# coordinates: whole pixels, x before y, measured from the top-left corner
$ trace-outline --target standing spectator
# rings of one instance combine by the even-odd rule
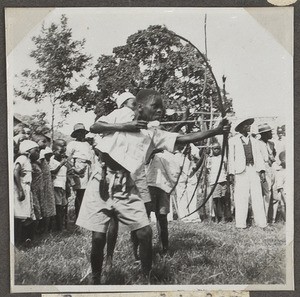
[[[28,137],[25,133],[24,128],[22,124],[17,124],[14,128],[13,132],[14,134],[13,138],[14,154],[14,161],[16,160],[19,155],[19,148],[20,144],[23,140],[28,139]]]
[[[175,151],[174,157],[175,157],[173,161],[174,165],[169,166],[169,174],[172,172],[175,176],[175,182],[173,182],[173,186],[171,196],[174,199],[176,211],[179,219],[185,222],[197,222],[201,221],[197,212],[196,212],[191,215],[188,215],[195,210],[197,206],[197,199],[198,189],[196,189],[197,185],[197,179],[196,166],[196,161],[199,157],[199,149],[192,144],[190,144],[185,147],[177,147],[178,151]],[[177,173],[173,168],[177,165]]]
[[[258,125],[258,131],[260,135],[260,139],[259,141],[261,153],[263,157],[264,163],[265,161],[266,178],[264,182],[262,182],[262,191],[264,199],[266,215],[267,215],[267,221],[269,212],[271,212],[271,220],[272,222],[273,206],[273,200],[277,201],[276,197],[277,193],[275,186],[275,171],[272,166],[275,161],[275,157],[276,153],[274,144],[271,140],[272,138],[272,130],[270,126],[266,123]]]
[[[226,167],[226,160],[222,165],[221,173],[219,177],[218,183],[213,193],[212,198],[212,204],[213,210],[215,217],[216,222],[220,222],[223,219],[225,219],[225,202],[227,190]],[[217,177],[221,161],[221,147],[219,143],[215,142],[212,146],[212,155],[208,159],[207,167],[209,175],[208,178],[210,187],[213,187],[216,181],[216,177]]]
[[[48,230],[46,230],[45,222],[42,217],[42,211],[41,204],[43,200],[44,202],[44,195],[45,195],[44,191],[43,174],[41,169],[39,160],[38,160],[32,163],[32,187],[31,185],[33,199],[34,209],[36,218],[38,222],[38,233],[43,233]],[[45,158],[48,162],[52,155],[52,151],[49,147],[45,147],[47,148],[41,150],[40,153],[40,159],[44,159]]]
[[[247,227],[246,223],[248,211],[249,196],[250,198],[251,196],[252,208],[256,225],[262,228],[267,227],[266,216],[260,182],[265,180],[265,165],[260,150],[259,144],[257,140],[249,134],[251,126],[255,120],[252,117],[239,122],[235,129],[238,134],[229,140],[229,152],[228,163],[229,179],[231,183],[234,183],[235,212],[236,226],[238,228],[245,228]]]
[[[20,156],[16,160],[14,164],[14,206],[15,228],[15,239],[16,243],[20,243],[27,238],[32,239],[33,232],[29,232],[32,234],[23,234],[24,228],[26,226],[27,231],[32,231],[30,225],[35,220],[31,190],[32,174],[32,167],[31,163],[35,161],[39,158],[39,148],[38,144],[32,141],[28,140],[24,140],[20,145]]]
[[[41,211],[43,219],[42,218],[43,229],[46,233],[51,228],[50,224],[51,220],[55,218],[56,212],[55,203],[54,188],[50,171],[49,165],[44,154],[39,160],[39,165],[42,171],[43,187],[44,194],[40,201]],[[41,134],[36,134],[31,137],[39,144],[40,149],[46,149],[47,145],[47,140],[45,136]]]
[[[277,199],[278,200],[274,201],[274,205],[273,220],[275,221],[277,215],[277,211],[280,204],[281,210],[284,222],[286,219],[286,182],[285,184],[286,178],[286,155],[285,151],[282,151],[279,155],[280,165],[276,167],[276,183],[277,193],[276,197]]]
[[[285,133],[282,127],[277,127],[277,136],[274,140],[275,147],[276,151],[276,155],[275,159],[278,165],[280,165],[279,154],[284,151],[285,151],[285,142],[286,142],[284,134],[286,134]]]
[[[66,208],[67,204],[66,190],[67,176],[67,168],[66,166],[67,160],[64,156],[66,144],[65,140],[59,139],[54,141],[53,146],[53,155],[50,161],[49,165],[53,180],[55,200],[56,206],[56,231],[62,231],[65,217],[65,213],[64,209]]]
[[[75,140],[68,143],[66,150],[66,154],[69,159],[74,170],[74,185],[73,187],[76,193],[75,202],[75,215],[77,219],[81,205],[83,196],[91,173],[91,164],[93,156],[92,149],[89,143],[85,139],[85,137],[88,132],[85,127],[82,123],[78,123],[74,125],[74,129],[71,135],[72,138],[75,138]]]

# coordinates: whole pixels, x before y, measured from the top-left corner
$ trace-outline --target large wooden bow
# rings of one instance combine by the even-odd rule
[[[173,32],[174,36],[186,42],[192,46],[202,58],[204,61],[205,65],[210,72],[215,83],[217,91],[218,101],[218,106],[222,116],[224,119],[226,116],[226,110],[225,110],[221,94],[221,91],[215,76],[212,70],[212,68],[208,61],[206,56],[192,43],[187,39]],[[185,216],[186,217],[187,217],[193,214],[203,207],[213,194],[215,190],[218,183],[219,179],[221,173],[225,155],[225,152],[228,151],[228,134],[224,132],[223,137],[221,156],[221,159],[217,176],[214,184],[209,193],[200,206],[199,206],[192,212]],[[199,184],[199,180],[196,185],[196,187],[190,200],[188,204],[189,206],[194,196],[196,192],[196,189]],[[199,178],[200,180],[200,175]]]

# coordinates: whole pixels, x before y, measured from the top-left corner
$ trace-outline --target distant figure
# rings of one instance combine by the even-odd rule
[[[28,238],[32,240],[34,229],[27,227],[27,231],[30,231],[31,234],[24,234],[25,228],[30,225],[36,219],[34,213],[33,203],[31,191],[32,173],[32,167],[31,163],[35,161],[39,158],[39,147],[37,143],[30,140],[24,140],[20,145],[20,156],[16,160],[14,164],[14,206],[15,228],[15,240],[17,244]]]
[[[59,139],[54,141],[53,146],[53,155],[51,159],[49,164],[52,176],[54,188],[55,201],[56,205],[56,231],[62,231],[65,217],[65,212],[64,210],[67,205],[66,187],[67,181],[67,168],[66,164],[67,162],[67,158],[65,158],[66,143],[63,139]]]
[[[212,204],[213,210],[215,217],[216,222],[220,222],[223,219],[225,219],[225,202],[227,190],[227,176],[225,168],[227,167],[225,161],[224,161],[222,165],[221,173],[219,177],[218,183],[213,193],[212,198]],[[212,155],[208,159],[207,167],[209,175],[209,183],[210,187],[214,186],[221,162],[221,145],[217,142],[212,144]]]
[[[22,141],[26,139],[28,139],[28,137],[25,133],[24,128],[22,124],[17,124],[14,128],[13,132],[14,136],[13,136],[14,154],[14,161],[19,155],[19,146]]]
[[[277,192],[275,188],[275,171],[272,166],[275,161],[276,152],[274,143],[271,141],[272,137],[272,130],[270,126],[266,123],[258,125],[258,131],[260,135],[260,139],[259,141],[261,154],[262,154],[265,164],[266,176],[266,180],[262,184],[262,191],[264,199],[266,215],[267,215],[267,221],[269,212],[271,212],[271,216],[273,212],[273,202],[276,198]],[[270,221],[276,222],[271,218]]]
[[[229,139],[229,150],[228,165],[229,179],[231,183],[234,183],[235,211],[236,228],[246,228],[247,226],[246,221],[247,219],[249,199],[251,196],[252,208],[256,225],[262,228],[267,226],[266,216],[260,182],[265,182],[265,166],[263,158],[261,154],[258,140],[257,140],[249,134],[251,126],[255,120],[252,117],[239,122],[235,129],[239,133],[235,136]]]
[[[50,225],[50,221],[53,219],[56,214],[55,203],[54,188],[51,176],[49,165],[44,155],[43,154],[37,162],[42,172],[43,191],[44,195],[40,199],[40,203],[42,218],[43,218],[41,223],[45,232],[49,231],[51,229]],[[38,143],[41,150],[46,149],[48,141],[44,135],[40,134],[32,134],[32,139]]]
[[[287,204],[286,197],[286,153],[287,152],[283,151],[279,154],[280,165],[276,168],[276,173],[275,171],[276,177],[276,183],[277,193],[276,197],[277,201],[275,199],[274,208],[273,219],[275,220],[279,206],[281,206],[281,210],[284,222],[285,220],[286,222],[286,202]]]
[[[281,127],[277,127],[277,137],[275,137],[273,141],[274,141],[276,151],[276,155],[275,159],[278,165],[281,163],[279,159],[279,154],[284,151],[286,150],[286,143],[285,132],[283,128]]]
[[[72,138],[75,138],[75,140],[68,143],[66,150],[66,154],[72,167],[74,171],[74,181],[75,183],[73,187],[76,193],[75,202],[75,215],[77,219],[81,205],[83,196],[91,173],[91,163],[93,159],[93,154],[92,149],[89,143],[85,139],[85,137],[88,132],[85,127],[82,123],[78,123],[74,125],[74,129],[71,135]]]

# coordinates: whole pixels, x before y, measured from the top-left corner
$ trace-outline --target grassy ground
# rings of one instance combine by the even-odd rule
[[[158,252],[157,235],[154,227],[154,263],[151,278],[151,284],[285,284],[285,275],[284,271],[285,265],[285,226],[281,223],[271,226],[264,230],[254,227],[243,230],[236,230],[234,223],[216,224],[211,222],[197,223],[185,223],[178,221],[174,221],[169,224],[170,234],[170,255],[161,257]],[[53,233],[37,240],[29,247],[22,246],[15,250],[15,284],[38,285],[65,285],[88,284],[90,268],[89,260],[91,233],[84,230],[80,230],[71,226],[68,230],[61,233]],[[104,271],[102,283],[107,284],[143,284],[141,277],[139,264],[135,264],[128,232],[122,232],[119,236],[115,252],[114,267],[109,274]]]

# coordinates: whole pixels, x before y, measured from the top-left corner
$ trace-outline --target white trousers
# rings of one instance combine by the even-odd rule
[[[236,228],[246,228],[246,223],[248,211],[249,197],[251,197],[251,201],[255,224],[260,227],[263,228],[267,226],[265,206],[264,201],[262,196],[262,192],[259,174],[252,165],[246,166],[246,170],[244,172],[235,175],[235,212]]]

